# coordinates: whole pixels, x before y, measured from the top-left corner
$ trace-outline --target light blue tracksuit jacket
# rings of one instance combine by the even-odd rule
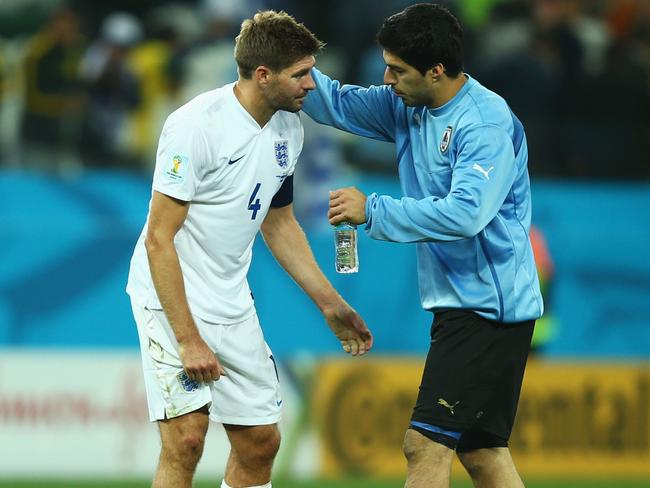
[[[423,308],[427,310],[469,309],[486,318],[505,323],[513,323],[539,318],[544,310],[529,235],[531,216],[530,182],[527,168],[528,150],[523,127],[504,100],[470,77],[454,98],[439,108],[409,107],[387,86],[365,88],[339,84],[314,68],[313,73],[317,88],[307,96],[303,110],[316,121],[357,135],[395,143],[399,176],[404,197],[400,199],[374,194],[369,195],[366,206],[366,233],[373,238],[387,241],[416,243],[420,294]]]

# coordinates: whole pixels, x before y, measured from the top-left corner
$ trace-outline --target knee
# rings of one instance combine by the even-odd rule
[[[459,459],[469,475],[473,478],[476,478],[486,466],[484,458],[475,452],[466,452],[464,453],[456,453]]]
[[[203,451],[205,436],[193,433],[184,433],[171,445],[163,445],[163,452],[169,457],[180,463],[194,465],[199,461]]]
[[[485,448],[467,452],[457,453],[457,456],[468,473],[472,478],[476,478],[480,477],[484,474],[500,468],[508,464],[511,460],[509,453],[506,449],[495,449]]]
[[[180,442],[180,446],[183,452],[189,455],[196,454],[200,454],[203,449],[205,439],[204,436],[199,435],[195,434],[186,434],[181,438]]]
[[[425,449],[427,440],[419,433],[411,429],[407,429],[402,447],[403,449],[403,453],[409,463],[413,463],[421,456]]]
[[[266,464],[268,463],[272,463],[279,450],[281,439],[280,434],[278,430],[272,430],[265,435],[258,439],[258,442],[252,453],[258,463]]]

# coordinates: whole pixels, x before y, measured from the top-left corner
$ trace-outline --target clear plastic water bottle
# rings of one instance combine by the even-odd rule
[[[335,240],[335,268],[337,273],[357,273],[359,268],[358,262],[357,241],[357,233],[356,226],[348,222],[343,222],[335,226],[334,230]]]

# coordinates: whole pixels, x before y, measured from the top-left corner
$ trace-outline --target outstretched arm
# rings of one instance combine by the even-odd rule
[[[317,265],[305,235],[294,216],[293,205],[290,204],[282,207],[270,209],[261,228],[266,244],[278,262],[314,302],[322,312],[329,326],[340,341],[344,350],[353,355],[364,355],[372,346],[373,338],[365,323],[355,310],[339,295]]]
[[[326,75],[314,68],[312,74],[316,87],[306,98],[302,110],[318,123],[331,126],[361,136],[394,143],[395,137],[395,104],[400,103],[388,86],[372,86],[368,88],[352,85],[341,85],[339,81],[333,80]]]

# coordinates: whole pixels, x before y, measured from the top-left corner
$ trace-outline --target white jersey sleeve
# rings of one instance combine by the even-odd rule
[[[300,118],[300,114],[297,114],[297,126],[298,130],[297,131],[299,138],[297,142],[297,148],[295,152],[289,173],[289,175],[293,175],[301,153],[303,148],[304,142],[304,127]]]
[[[204,132],[196,123],[173,113],[167,120],[162,131],[158,146],[153,183],[153,189],[168,196],[185,201],[191,201],[195,195],[199,184],[203,179],[208,163],[208,143]]]

